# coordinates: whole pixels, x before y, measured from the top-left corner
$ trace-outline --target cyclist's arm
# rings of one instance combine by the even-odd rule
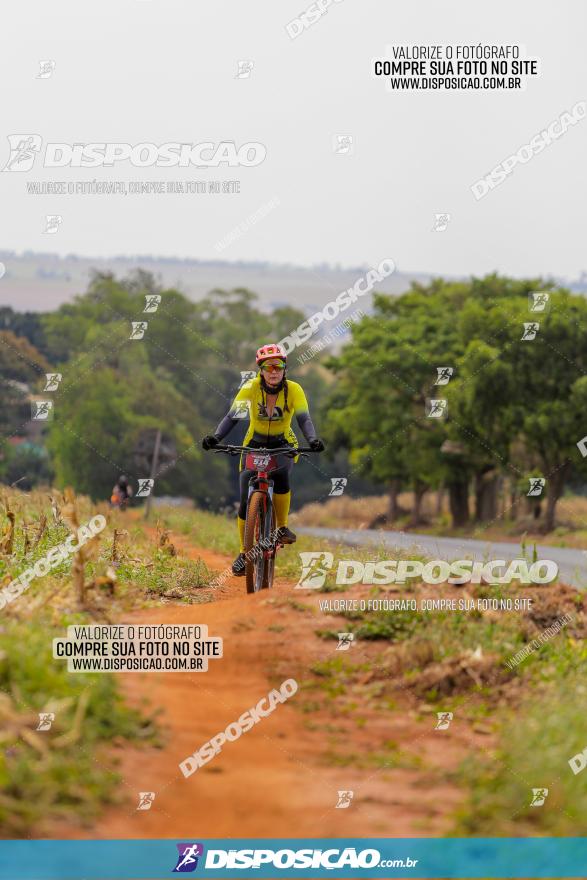
[[[244,386],[242,387],[237,394],[228,413],[222,419],[214,431],[214,435],[219,441],[228,435],[238,422],[242,421],[242,418],[235,415],[238,412],[240,412],[243,405],[247,405],[250,407],[250,389]],[[244,404],[247,400],[249,404]]]
[[[317,433],[310,416],[308,403],[304,392],[300,387],[295,399],[295,414],[297,423],[301,430],[307,442],[317,439]]]

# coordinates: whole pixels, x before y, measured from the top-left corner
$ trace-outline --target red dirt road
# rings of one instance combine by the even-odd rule
[[[279,581],[272,591],[246,596],[244,579],[230,578],[209,604],[167,605],[130,614],[121,622],[207,624],[210,635],[223,637],[223,658],[210,661],[207,673],[121,673],[121,685],[128,703],[138,706],[144,698],[163,710],[159,718],[165,740],[163,748],[123,746],[115,751],[122,780],[121,805],[109,808],[91,828],[67,826],[58,833],[69,838],[127,838],[296,837],[441,836],[450,830],[453,811],[461,802],[463,793],[445,778],[446,771],[455,768],[478,736],[458,726],[438,734],[430,717],[417,719],[413,705],[384,712],[370,708],[366,698],[368,683],[357,687],[344,713],[316,703],[316,692],[303,688],[303,683],[315,678],[309,668],[317,662],[342,656],[335,652],[336,642],[317,637],[316,629],[337,629],[339,618],[319,612],[317,596],[293,589],[293,584]],[[181,762],[287,678],[295,678],[301,687],[295,695],[234,742],[227,742],[220,753],[187,779],[178,768]],[[422,763],[393,770],[368,761],[390,739]],[[180,536],[171,538],[182,554],[201,557],[211,568],[223,570],[231,560],[186,543]],[[353,790],[354,797],[348,809],[335,809],[338,790]],[[151,809],[138,811],[139,792],[156,792]],[[360,663],[366,659],[360,642],[353,646],[353,662]]]

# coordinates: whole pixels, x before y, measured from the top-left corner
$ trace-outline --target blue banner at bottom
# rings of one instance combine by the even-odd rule
[[[0,841],[0,880],[152,880],[190,874],[194,877],[321,878],[558,878],[584,877],[587,864],[587,838],[516,838],[426,839],[422,838],[316,839],[216,839],[204,840],[179,838],[171,840],[6,840]]]

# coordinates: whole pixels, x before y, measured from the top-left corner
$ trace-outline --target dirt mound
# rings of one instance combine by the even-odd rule
[[[574,588],[561,584],[553,584],[542,590],[538,590],[532,595],[533,601],[532,607],[524,616],[534,624],[538,629],[543,630],[551,626],[558,620],[566,615],[570,615],[574,620],[569,625],[569,630],[575,637],[584,638],[587,634],[587,609],[585,605],[585,597]]]
[[[449,658],[442,662],[431,665],[418,675],[414,676],[409,682],[409,689],[417,695],[423,697],[432,693],[436,696],[446,696],[464,693],[474,687],[480,687],[490,683],[494,685],[508,678],[508,671],[503,668],[497,655],[483,655],[479,652],[468,652],[455,657]]]

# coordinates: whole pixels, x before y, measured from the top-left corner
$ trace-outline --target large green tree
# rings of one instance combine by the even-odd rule
[[[517,486],[540,473],[545,477],[547,503],[543,527],[548,530],[554,527],[556,505],[572,472],[585,476],[587,465],[575,446],[587,432],[584,414],[585,395],[587,307],[586,300],[538,279],[515,280],[495,275],[454,283],[437,279],[427,285],[414,284],[409,292],[399,297],[375,296],[373,314],[352,327],[352,341],[329,363],[338,380],[328,404],[328,434],[335,447],[347,446],[353,463],[372,479],[390,487],[390,517],[395,513],[394,499],[399,486],[412,488],[416,496],[415,522],[419,516],[418,501],[425,489],[442,481],[448,486],[454,526],[467,523],[470,486],[474,482],[477,520],[490,522],[497,516],[497,488],[504,473]],[[424,410],[426,399],[447,399],[447,419],[427,419]],[[535,293],[547,293],[551,296],[544,312],[534,312],[531,297]],[[455,370],[447,385],[436,385],[436,367],[449,366]]]
[[[219,456],[203,455],[199,439],[211,431],[227,410],[241,382],[241,371],[255,368],[254,351],[261,343],[280,338],[302,319],[302,314],[290,308],[264,314],[256,306],[256,295],[244,289],[229,291],[216,290],[199,302],[193,302],[179,291],[160,287],[150,274],[140,271],[121,281],[110,274],[95,274],[86,293],[42,319],[49,352],[64,376],[56,400],[49,442],[58,479],[98,498],[108,493],[120,469],[138,477],[136,461],[145,462],[145,451],[158,427],[162,431],[166,447],[175,451],[171,461],[162,463],[156,492],[188,495],[207,505],[223,504],[234,495],[234,479],[228,462]],[[146,323],[138,338],[131,338],[131,325]],[[158,297],[158,301],[147,304],[147,297]]]
[[[450,474],[443,461],[440,450],[446,437],[446,422],[442,419],[430,418],[431,400],[442,398],[441,386],[436,386],[439,366],[453,366],[462,348],[454,321],[448,319],[460,306],[466,294],[465,284],[445,285],[437,280],[426,287],[416,284],[402,297],[374,296],[374,313],[351,326],[352,339],[339,355],[328,362],[338,380],[328,407],[328,436],[335,448],[346,445],[350,450],[350,462],[361,472],[377,483],[387,486],[390,500],[388,517],[392,522],[397,514],[397,494],[403,487],[414,490],[415,504],[412,521],[419,522],[421,498],[429,487],[436,486]]]

